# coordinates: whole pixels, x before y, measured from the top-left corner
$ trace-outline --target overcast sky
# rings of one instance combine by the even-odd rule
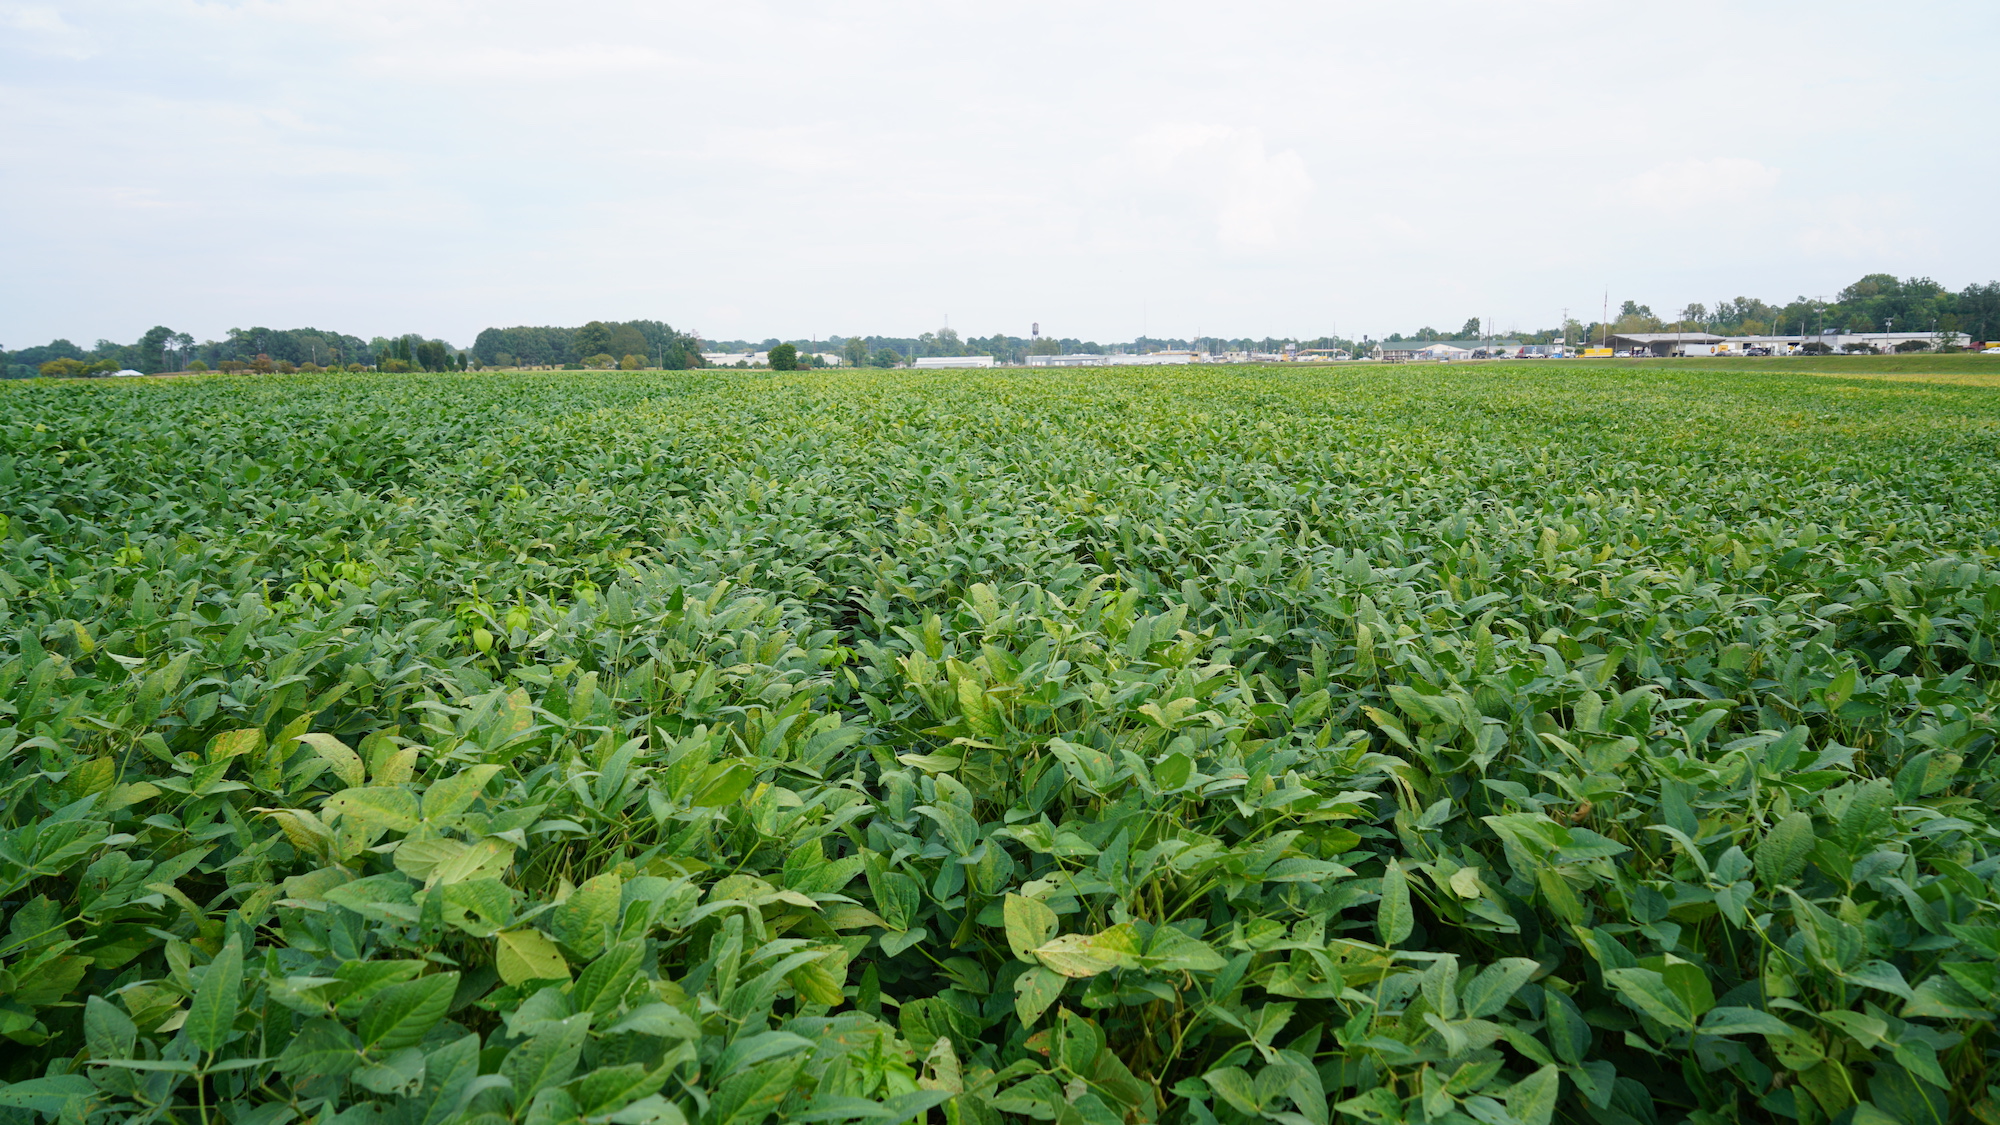
[[[958,331],[1129,339],[1137,335],[1308,336],[1456,328],[1472,315],[1528,330],[1632,297],[1663,313],[1695,300],[1830,294],[1867,271],[1928,275],[1955,288],[2000,276],[1993,71],[2000,3],[1591,3],[1577,2],[840,3],[362,0],[0,0],[0,149],[8,157],[0,216],[0,346],[132,338],[156,323],[207,338],[247,325],[438,335],[464,346],[485,326],[655,317],[716,339]]]

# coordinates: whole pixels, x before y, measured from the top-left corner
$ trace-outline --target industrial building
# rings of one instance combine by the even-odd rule
[[[1723,336],[1704,332],[1660,332],[1610,335],[1609,342],[1616,350],[1654,357],[1747,355],[1754,349],[1766,349],[1766,354],[1786,355],[1799,353],[1811,344],[1819,344],[1834,352],[1872,349],[1886,353],[1905,345],[1937,346],[1941,341],[1963,347],[1970,341],[1963,333],[1905,332],[1825,333],[1806,335]]]
[[[1427,341],[1405,340],[1379,343],[1379,359],[1390,362],[1407,362],[1421,360],[1456,360],[1493,358],[1516,355],[1522,346],[1519,340],[1498,340],[1465,339],[1461,340]]]
[[[914,367],[921,369],[956,368],[989,368],[997,366],[996,356],[988,355],[941,357],[921,357],[915,360]]]

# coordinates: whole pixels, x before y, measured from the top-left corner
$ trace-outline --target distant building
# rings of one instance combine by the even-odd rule
[[[922,369],[957,368],[989,368],[997,366],[996,356],[988,355],[973,356],[941,357],[922,357],[915,360],[914,367]]]
[[[1934,348],[1941,340],[1940,334],[1926,331],[1907,332],[1827,333],[1799,335],[1722,336],[1703,332],[1674,332],[1614,334],[1608,339],[1615,349],[1638,355],[1658,357],[1678,357],[1748,355],[1754,348],[1761,354],[1783,355],[1800,354],[1808,345],[1819,344],[1834,352],[1871,348],[1886,353],[1895,351],[1898,346],[1918,344]],[[1942,341],[1962,347],[1970,341],[1963,333],[1944,333]]]
[[[1074,353],[1061,355],[1031,355],[1025,358],[1029,367],[1057,367],[1102,366],[1107,365],[1112,357],[1106,355],[1093,353]]]
[[[768,363],[768,351],[763,352],[711,353],[702,353],[704,361],[710,366],[731,367],[741,364],[752,366]]]
[[[1613,334],[1609,338],[1616,348],[1630,351],[1635,355],[1644,354],[1658,357],[1709,354],[1715,346],[1726,340],[1722,336],[1700,332],[1660,332],[1654,333]]]
[[[1752,348],[1768,349],[1772,355],[1798,354],[1808,344],[1819,343],[1836,352],[1846,351],[1850,346],[1869,347],[1884,353],[1894,352],[1899,346],[1915,343],[1935,348],[1940,341],[1940,334],[1935,332],[1895,332],[1831,333],[1808,335],[1779,335],[1739,336],[1724,338],[1708,352],[1699,354],[1728,355],[1745,355]],[[1964,333],[1942,333],[1943,341],[1953,346],[1966,347],[1971,342]]]
[[[1109,365],[1128,366],[1178,365],[1202,361],[1197,353],[1190,351],[1161,351],[1142,354],[1117,354],[1106,357]]]
[[[1406,362],[1424,360],[1451,361],[1456,360],[1510,357],[1518,355],[1522,346],[1519,340],[1491,340],[1466,339],[1460,340],[1418,341],[1413,340],[1385,341],[1379,344],[1381,359],[1391,362]]]

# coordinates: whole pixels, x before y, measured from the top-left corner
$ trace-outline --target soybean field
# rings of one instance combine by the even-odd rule
[[[1783,372],[1524,362],[1468,367],[308,375],[0,384],[0,1122],[377,1125],[877,1123],[1447,1123],[2000,1122],[2000,839],[1995,838],[2000,612],[2000,390]]]

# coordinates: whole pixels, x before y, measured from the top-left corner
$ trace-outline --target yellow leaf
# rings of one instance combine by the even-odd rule
[[[1091,935],[1070,934],[1057,937],[1033,950],[1034,957],[1044,966],[1064,976],[1075,978],[1087,978],[1117,967],[1120,960],[1106,951],[1093,947]]]
[[[1485,891],[1478,878],[1477,868],[1460,868],[1448,879],[1451,889],[1465,899],[1478,899]]]
[[[253,752],[262,747],[264,740],[263,730],[256,728],[251,728],[224,732],[214,737],[208,745],[208,760],[212,762]]]
[[[349,787],[361,787],[366,781],[364,766],[359,756],[350,748],[328,733],[311,733],[299,736],[298,740],[306,743],[329,765],[334,774]]]
[[[568,967],[559,949],[548,937],[533,929],[501,931],[496,936],[496,967],[504,982],[511,985],[534,979],[570,979]]]

